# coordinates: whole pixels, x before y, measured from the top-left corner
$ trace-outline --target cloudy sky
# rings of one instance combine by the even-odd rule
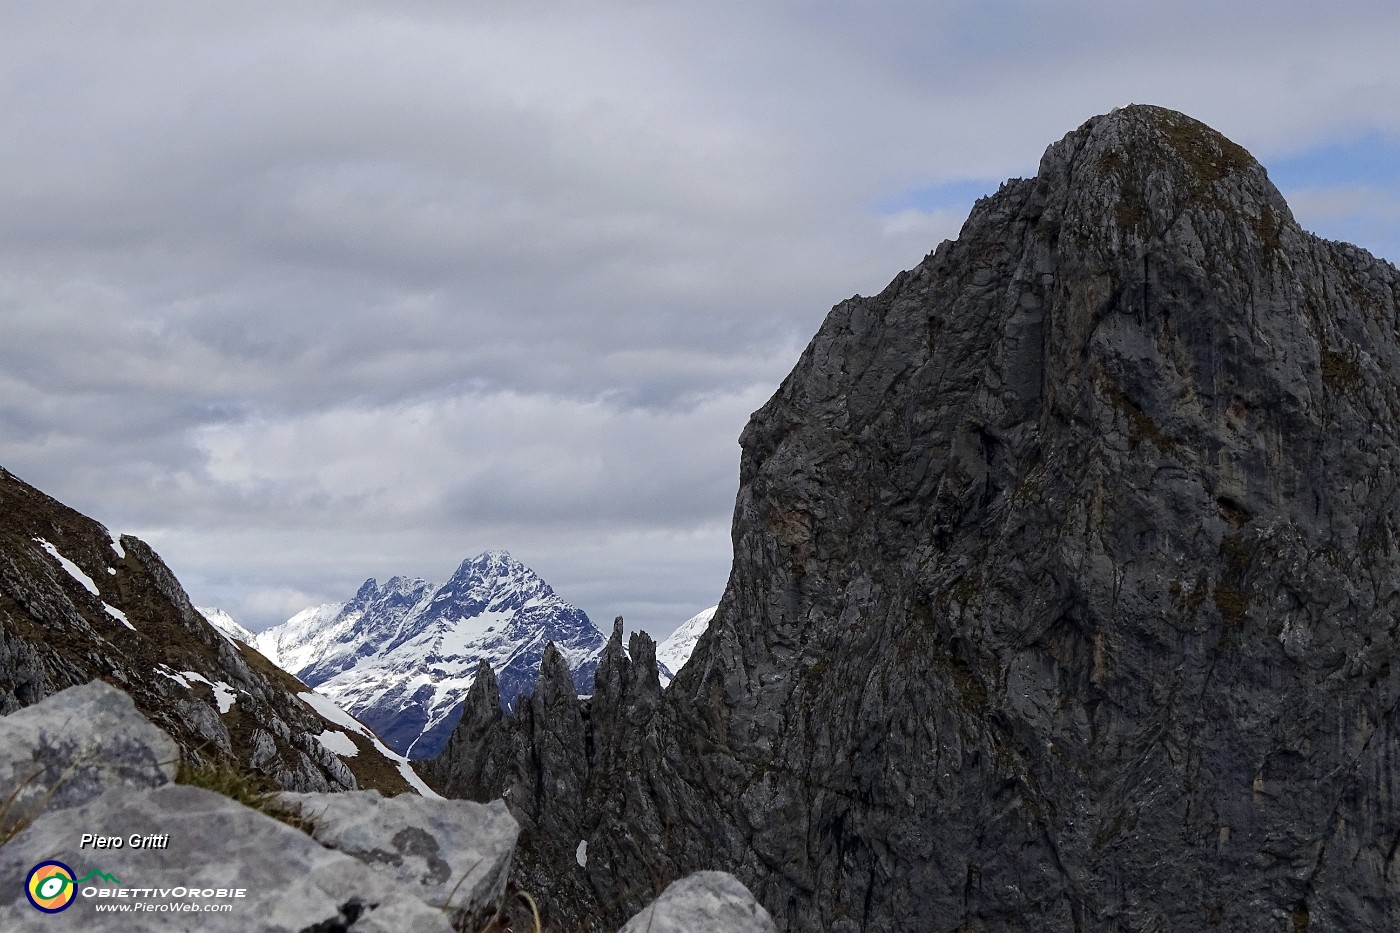
[[[221,606],[256,630],[314,603],[347,598],[365,577],[410,574],[442,581],[461,559],[489,548],[508,548],[601,624],[617,613],[658,635],[719,598],[726,580],[740,429],[776,386],[835,301],[874,292],[957,230],[972,201],[1007,177],[1032,174],[1045,146],[1093,115],[1133,101],[1168,105],[1212,124],[1263,159],[1306,227],[1400,261],[1400,6],[1387,2],[932,0],[928,2],[351,2],[138,3],[5,0],[0,14],[0,465],[112,527],[147,539],[165,556],[198,604]]]

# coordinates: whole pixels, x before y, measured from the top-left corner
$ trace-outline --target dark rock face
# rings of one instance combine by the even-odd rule
[[[425,780],[447,795],[483,802],[503,797],[523,831],[516,864],[516,881],[523,890],[546,892],[555,903],[556,926],[615,930],[632,911],[661,894],[669,879],[653,871],[628,880],[604,910],[594,907],[598,889],[591,886],[590,873],[598,870],[599,858],[589,853],[594,840],[609,836],[616,825],[625,835],[631,820],[646,820],[647,803],[637,795],[639,740],[655,717],[662,694],[655,661],[655,645],[646,633],[633,633],[627,652],[622,646],[622,621],[619,617],[598,663],[591,697],[579,699],[564,658],[552,644],[546,650],[534,692],[521,696],[510,714],[502,711],[496,676],[483,661],[465,701],[459,725],[437,759],[416,763]],[[642,856],[642,838],[627,855],[633,865]]]
[[[612,737],[611,777],[554,806],[588,814],[587,911],[555,903],[559,916],[597,911],[615,923],[646,900],[631,890],[638,878],[660,883],[704,867],[734,871],[786,930],[1365,930],[1400,929],[1400,731],[1395,714],[1400,692],[1400,514],[1394,504],[1400,460],[1400,272],[1359,249],[1305,234],[1257,162],[1215,131],[1172,111],[1136,105],[1090,121],[1047,150],[1035,179],[1011,181],[975,207],[961,233],[873,298],[853,298],[835,307],[787,380],[745,428],[730,583],[711,627],[664,696],[629,719],[600,671],[586,734]],[[455,737],[444,758],[490,758],[496,731]],[[553,747],[534,722],[536,755]]]

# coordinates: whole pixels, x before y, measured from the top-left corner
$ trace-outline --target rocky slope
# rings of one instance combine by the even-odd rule
[[[462,702],[483,660],[495,668],[503,701],[508,705],[533,685],[548,643],[562,653],[581,693],[589,692],[604,638],[585,613],[561,599],[539,575],[503,551],[490,551],[463,562],[448,582],[438,587],[422,580],[394,577],[382,585],[370,578],[349,602],[315,607],[255,636],[252,644],[285,669],[334,700],[377,731],[394,750],[415,758],[433,757],[441,750],[460,716]]]
[[[405,761],[389,751],[364,727],[248,647],[219,633],[192,605],[170,570],[145,543],[131,536],[113,537],[103,526],[48,497],[0,467],[0,714],[28,706],[63,688],[100,678],[129,692],[139,710],[177,740],[182,754],[191,763],[220,758],[253,769],[288,790],[316,791],[373,788],[395,793],[424,785]]]
[[[620,916],[657,886],[696,868],[733,869],[787,930],[1079,930],[1385,931],[1400,928],[1400,726],[1395,715],[1400,692],[1400,513],[1395,506],[1400,455],[1400,272],[1365,251],[1305,234],[1260,165],[1243,149],[1204,125],[1169,110],[1136,105],[1093,119],[1048,149],[1036,174],[978,202],[960,233],[876,295],[836,305],[784,384],[744,429],[731,580],[710,628],[664,695],[603,674],[624,665],[604,659],[591,705],[571,704],[549,680],[507,720],[474,704],[433,772],[451,793],[505,798],[525,826],[523,843],[554,871],[556,917]],[[585,866],[561,840],[530,841],[541,828],[587,842]]]

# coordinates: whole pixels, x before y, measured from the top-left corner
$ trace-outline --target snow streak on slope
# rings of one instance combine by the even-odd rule
[[[394,752],[385,746],[376,735],[342,709],[332,700],[323,695],[313,692],[297,694],[299,698],[325,719],[342,726],[369,739],[378,751],[396,764],[398,771],[405,781],[423,796],[442,800],[441,795],[434,791],[419,777],[405,757]],[[341,752],[342,757],[347,757],[346,753]]]
[[[72,561],[59,552],[55,546],[45,539],[37,537],[32,539],[37,543],[51,556],[56,559],[68,575],[95,596],[100,596],[99,590],[92,578],[87,574]]]
[[[505,704],[532,688],[546,644],[553,642],[568,662],[582,693],[592,693],[592,677],[605,640],[584,613],[561,599],[538,575],[502,551],[493,551],[464,562],[448,582],[437,588],[422,580],[394,577],[382,586],[369,579],[349,602],[309,608],[282,625],[254,636],[254,647],[370,726],[393,749],[416,758],[433,757],[441,748],[460,716],[461,704],[483,659],[496,671]]]
[[[702,611],[682,624],[666,639],[657,647],[657,658],[660,677],[663,687],[669,683],[691,655],[699,638],[707,629],[717,609],[717,606]]]

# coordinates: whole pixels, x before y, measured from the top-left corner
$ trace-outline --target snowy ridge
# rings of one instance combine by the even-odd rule
[[[420,579],[394,577],[382,585],[370,578],[349,602],[313,607],[254,637],[253,644],[260,652],[374,729],[392,749],[415,758],[433,757],[441,748],[460,717],[460,707],[482,660],[495,669],[505,704],[532,689],[546,645],[552,642],[564,656],[582,693],[591,693],[593,673],[606,641],[584,612],[564,601],[532,570],[501,551],[490,551],[463,562],[448,581],[438,588]]]
[[[381,586],[372,578],[366,581],[352,599],[344,603],[329,603],[303,610],[284,623],[257,634],[251,644],[268,659],[313,686],[353,667],[363,658],[381,652],[396,638],[406,618],[416,611],[421,611],[434,592],[432,585],[420,579],[395,576]]]
[[[707,629],[717,610],[717,606],[702,611],[682,624],[657,647],[657,657],[659,672],[663,687],[668,685],[693,652],[699,638]]]
[[[217,608],[196,606],[195,609],[219,632],[232,642],[239,642],[252,645],[255,635],[235,621],[227,612]]]

